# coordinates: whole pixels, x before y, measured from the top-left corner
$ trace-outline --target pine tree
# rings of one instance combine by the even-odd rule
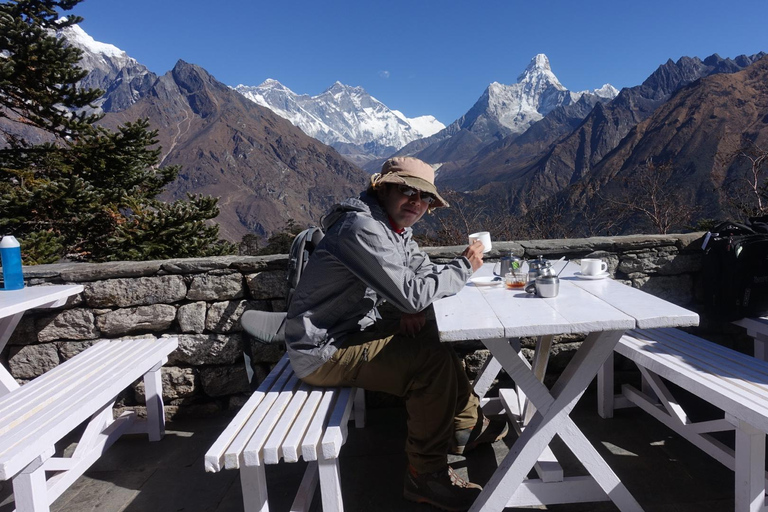
[[[0,155],[0,228],[20,239],[25,264],[54,262],[62,258],[84,261],[139,260],[218,255],[233,252],[236,247],[218,239],[218,226],[210,221],[218,215],[217,198],[190,195],[186,200],[167,203],[155,199],[165,186],[177,178],[179,167],[157,168],[161,149],[155,148],[157,131],[151,130],[147,120],[124,124],[115,133],[94,125],[100,116],[88,113],[88,107],[103,91],[77,89],[77,83],[88,73],[76,66],[83,52],[55,38],[55,30],[82,21],[78,16],[59,17],[57,10],[67,11],[81,0],[14,0],[0,4],[0,135],[4,140]],[[29,133],[46,134],[51,142],[32,144],[28,142]]]

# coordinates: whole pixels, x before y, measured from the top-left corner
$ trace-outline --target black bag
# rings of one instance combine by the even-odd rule
[[[763,219],[750,219],[750,225],[731,222],[721,223],[708,233],[703,246],[705,252],[703,268],[703,275],[705,304],[708,315],[724,321],[731,321],[746,317],[756,317],[768,314],[768,232],[764,233],[757,232],[753,227],[759,229],[766,225]]]

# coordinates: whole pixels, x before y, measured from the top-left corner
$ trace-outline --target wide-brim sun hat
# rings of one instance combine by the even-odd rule
[[[371,184],[375,188],[382,184],[386,183],[403,184],[420,191],[432,194],[436,199],[429,208],[448,207],[448,202],[440,196],[434,184],[435,173],[432,166],[414,157],[393,157],[384,162],[380,173],[373,174],[371,177]]]

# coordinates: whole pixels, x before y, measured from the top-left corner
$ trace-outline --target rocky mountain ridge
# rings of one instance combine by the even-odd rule
[[[752,170],[748,160],[742,157],[740,149],[746,143],[763,148],[768,147],[768,56],[762,54],[723,61],[718,58],[690,62],[699,68],[702,64],[718,71],[682,86],[665,102],[644,120],[633,127],[612,151],[591,169],[589,174],[559,193],[555,201],[567,205],[566,215],[578,222],[585,214],[605,206],[605,198],[637,197],[647,193],[637,183],[650,162],[669,167],[669,173],[664,179],[664,189],[674,203],[690,206],[694,218],[723,218],[723,214],[738,215],[731,203],[734,198],[747,199],[751,192],[741,187]],[[668,62],[659,73],[666,78],[670,67]]]
[[[111,112],[124,110],[137,101],[147,93],[157,79],[157,75],[153,73],[126,53],[113,45],[96,41],[76,24],[56,32],[56,37],[65,39],[66,43],[81,49],[83,53],[79,66],[91,72],[79,83],[82,88],[96,88],[104,90],[105,94],[95,103],[96,111]]]
[[[434,164],[452,163],[455,167],[475,156],[483,147],[511,136],[520,135],[555,109],[573,104],[585,97],[590,101],[609,101],[619,92],[609,84],[592,91],[571,92],[563,86],[552,71],[548,58],[542,53],[533,58],[514,84],[506,85],[495,82],[489,85],[477,101],[466,114],[435,135],[412,143],[401,149],[396,155],[412,155]],[[374,163],[365,167],[371,172]]]
[[[714,55],[703,60],[686,57],[663,64],[639,86],[623,89],[619,94],[611,87],[577,93],[567,91],[552,73],[545,55],[537,55],[512,86],[492,83],[468,113],[433,136],[409,142],[398,154],[415,154],[426,161],[440,165],[437,185],[471,193],[479,201],[508,209],[508,214],[516,215],[553,199],[582,207],[591,197],[585,190],[614,193],[608,183],[624,169],[635,150],[623,149],[630,139],[647,154],[666,155],[663,144],[653,150],[654,143],[641,141],[657,131],[640,129],[641,124],[678,95],[711,76],[739,73],[760,61],[764,53],[727,59]],[[200,191],[222,197],[222,227],[231,241],[251,231],[266,237],[291,217],[300,223],[315,222],[334,198],[355,194],[366,183],[366,175],[344,161],[337,153],[301,133],[280,118],[217,81],[200,68],[180,61],[174,70],[159,78],[129,61],[123,68],[95,60],[93,79],[107,85],[102,108],[108,112],[103,123],[115,125],[121,120],[149,117],[160,126],[160,141],[164,148],[163,164],[180,163],[186,169],[168,192],[170,198]],[[322,94],[353,109],[376,107],[362,90],[337,83]],[[335,144],[352,160],[378,148],[338,140]],[[681,146],[679,153],[686,156],[676,163],[683,174],[696,162],[707,159],[685,152]],[[722,205],[701,191],[691,198],[694,202]],[[734,126],[746,126],[760,136],[760,124],[734,122]],[[728,109],[714,113],[728,126]],[[701,123],[701,130],[715,130],[706,123]],[[282,98],[298,96],[282,90]],[[269,89],[277,90],[281,84],[275,81]],[[697,137],[709,140],[706,132]],[[762,93],[756,86],[750,92]],[[716,148],[718,139],[709,141]],[[731,94],[727,88],[719,93]]]
[[[321,94],[314,96],[296,94],[277,80],[269,79],[257,86],[238,85],[234,89],[256,103],[270,109],[300,128],[307,134],[335,148],[355,163],[362,164],[376,157],[386,157],[410,142],[431,135],[445,126],[432,116],[426,116],[410,119],[397,110],[392,110],[369,94],[361,87],[353,87],[337,82]]]
[[[127,121],[149,117],[162,147],[162,165],[181,165],[180,175],[166,190],[161,198],[178,199],[190,194],[203,194],[219,197],[221,236],[238,242],[245,234],[254,233],[264,238],[281,229],[291,220],[302,226],[319,222],[320,217],[336,202],[359,192],[367,183],[367,175],[342,158],[335,150],[306,135],[286,120],[240,95],[198,66],[180,60],[173,69],[157,79],[143,97],[121,112],[107,112],[99,123],[113,129]]]
[[[593,108],[583,105],[587,115],[575,126],[578,116],[568,116],[570,105],[536,123],[524,135],[508,137],[498,143],[483,149],[461,167],[447,166],[441,169],[438,180],[442,186],[474,191],[480,197],[503,197],[513,213],[526,210],[588,177],[594,168],[613,151],[636,125],[649,117],[678,90],[704,77],[740,71],[763,57],[764,52],[751,56],[740,56],[735,59],[724,59],[715,54],[705,59],[683,57],[676,62],[669,61],[662,65],[639,86],[623,89],[611,102],[597,101]]]

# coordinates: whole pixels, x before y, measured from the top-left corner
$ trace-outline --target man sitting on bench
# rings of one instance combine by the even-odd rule
[[[458,358],[449,346],[440,343],[435,321],[427,321],[424,310],[438,299],[457,293],[482,263],[483,245],[477,241],[446,265],[434,265],[413,240],[411,227],[428,209],[448,206],[435,189],[433,167],[413,157],[394,157],[384,163],[381,173],[373,174],[369,188],[358,197],[337,204],[323,220],[326,235],[313,252],[289,305],[285,333],[288,353],[296,375],[309,384],[319,386],[348,386],[389,393],[405,398],[408,430],[406,448],[409,464],[404,486],[405,499],[432,504],[445,510],[468,510],[482,488],[458,477],[447,464],[447,453],[465,454],[480,443],[493,442],[507,434],[506,420],[486,420]],[[382,318],[377,307],[386,301],[400,311],[400,318]]]

